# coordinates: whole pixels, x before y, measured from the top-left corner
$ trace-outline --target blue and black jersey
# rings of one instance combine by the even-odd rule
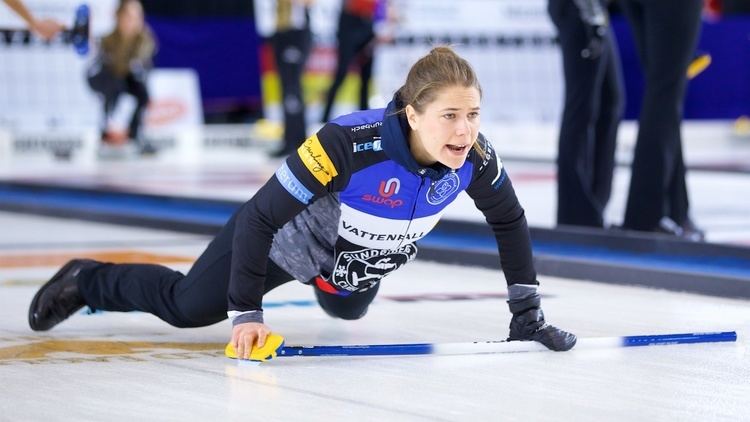
[[[229,296],[229,314],[235,323],[259,320],[268,258],[301,282],[314,283],[326,292],[344,296],[364,291],[378,284],[383,277],[415,258],[417,254],[417,242],[437,224],[444,210],[462,191],[466,191],[486,217],[495,234],[507,284],[536,284],[526,219],[509,179],[491,144],[481,135],[461,169],[450,169],[438,163],[427,167],[419,165],[410,154],[407,137],[409,129],[404,117],[396,111],[401,108],[397,98],[387,108],[358,112],[335,119],[306,140],[296,152],[289,156],[275,174],[239,212],[235,228]]]

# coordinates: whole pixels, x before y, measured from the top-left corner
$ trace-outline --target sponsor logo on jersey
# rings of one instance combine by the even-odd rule
[[[507,174],[504,170],[502,161],[498,158],[493,150],[492,153],[492,157],[496,165],[496,169],[497,173],[491,182],[491,186],[492,186],[494,190],[499,190],[499,189],[507,178]]]
[[[316,134],[306,140],[298,149],[298,153],[304,164],[316,179],[323,185],[329,184],[333,177],[338,175],[337,170],[332,161],[322,146]]]
[[[507,174],[501,167],[498,169],[498,173],[494,180],[491,183],[494,190],[499,190],[507,178]]]
[[[308,204],[313,195],[294,175],[285,162],[277,171],[275,174],[281,184],[291,195],[304,204]]]
[[[409,244],[394,250],[366,249],[354,251],[343,251],[338,254],[331,279],[331,281],[337,288],[351,292],[365,290],[374,286],[385,276],[415,258],[417,251],[416,245]]]
[[[391,197],[393,195],[398,193],[400,189],[400,180],[397,178],[391,178],[386,181],[380,181],[379,192],[380,196],[387,198]]]
[[[448,173],[441,179],[431,185],[426,195],[427,202],[432,205],[437,205],[443,202],[459,189],[460,180],[456,172],[451,172]]]
[[[383,121],[378,121],[376,122],[363,124],[361,125],[351,127],[351,131],[354,133],[359,132],[357,131],[368,129],[375,128],[379,127],[383,125]]]
[[[425,236],[426,232],[405,233],[375,233],[364,230],[362,228],[358,228],[342,219],[342,225],[343,229],[357,237],[373,241],[405,241],[403,240],[411,241],[415,241]]]
[[[484,155],[483,160],[478,170],[482,171],[492,159],[495,155],[495,154],[491,145],[489,141],[487,142],[478,144],[483,148],[484,151]]]
[[[396,208],[401,206],[404,204],[403,200],[397,199],[386,198],[376,195],[366,194],[362,196],[362,200],[368,202],[374,203],[374,204],[386,206],[392,208]]]
[[[376,204],[387,206],[391,208],[395,208],[403,205],[405,203],[400,199],[392,199],[391,197],[399,192],[400,188],[400,180],[397,178],[392,178],[385,181],[381,181],[379,186],[378,195],[366,194],[362,196],[362,200]]]
[[[356,143],[353,144],[353,151],[354,153],[371,150],[374,151],[382,151],[381,139],[374,139],[376,140],[366,142]]]

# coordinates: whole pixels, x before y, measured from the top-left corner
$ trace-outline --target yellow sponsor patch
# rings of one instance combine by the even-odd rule
[[[330,158],[321,145],[317,135],[313,135],[306,140],[298,149],[298,153],[302,161],[315,178],[323,185],[329,184],[333,177],[338,175],[337,171]]]

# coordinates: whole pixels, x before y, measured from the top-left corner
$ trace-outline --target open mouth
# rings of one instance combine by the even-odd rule
[[[454,145],[449,144],[445,146],[452,152],[459,153],[465,152],[469,145]]]

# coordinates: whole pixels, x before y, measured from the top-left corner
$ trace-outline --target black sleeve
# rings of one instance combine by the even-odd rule
[[[289,156],[271,179],[238,211],[233,241],[228,299],[229,311],[261,311],[268,257],[275,232],[319,197],[342,190],[348,182],[351,172],[351,143],[344,128],[333,124],[327,124],[316,134],[307,139],[300,148]]]
[[[479,140],[479,145],[483,151],[472,150],[470,158],[474,165],[474,174],[470,185],[467,190],[468,195],[473,199],[478,209],[483,213],[495,236],[498,247],[502,269],[508,285],[515,284],[539,284],[536,280],[536,272],[533,265],[531,243],[524,211],[517,198],[511,182],[502,164],[490,143],[480,133]]]

